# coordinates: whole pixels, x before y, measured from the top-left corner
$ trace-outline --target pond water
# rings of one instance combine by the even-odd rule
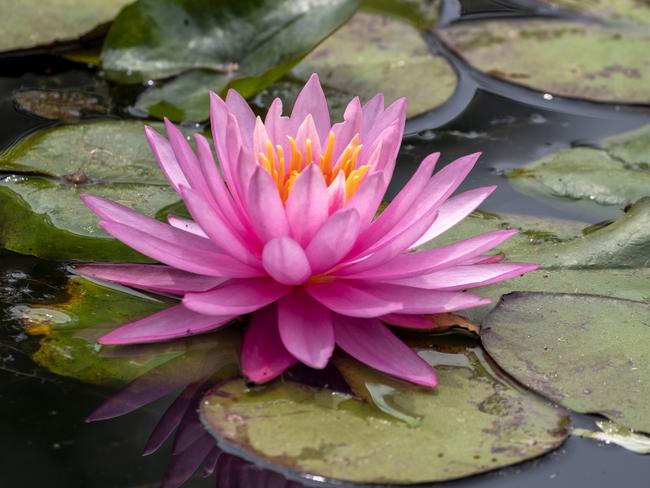
[[[170,457],[169,443],[152,456],[140,456],[150,432],[172,400],[164,398],[121,418],[88,424],[83,420],[115,391],[54,375],[32,362],[29,354],[37,348],[38,338],[25,336],[12,319],[11,308],[23,302],[53,299],[61,294],[65,279],[65,266],[0,250],[0,314],[0,485],[4,487],[117,487],[140,488],[158,486]],[[432,39],[430,47],[450,57],[462,80],[454,97],[444,108],[409,120],[390,195],[401,187],[427,153],[440,150],[444,164],[461,155],[479,151],[484,152],[478,167],[462,185],[465,189],[492,184],[500,186],[481,208],[495,212],[512,212],[568,218],[593,223],[616,218],[621,212],[617,208],[525,195],[514,190],[500,173],[505,169],[520,166],[565,147],[594,144],[603,137],[630,130],[650,122],[650,109],[600,104],[558,98],[546,99],[539,93],[488,78],[447,53]],[[619,448],[571,437],[560,449],[539,459],[464,480],[435,485],[460,488],[575,486],[608,487],[616,483],[628,487],[645,486],[650,476],[649,460]],[[92,69],[85,70],[46,53],[0,59],[0,150],[25,135],[56,123],[16,110],[11,93],[18,88],[42,86],[52,83],[67,87],[93,87],[96,82]],[[280,476],[225,454],[218,464],[218,486],[282,487],[291,484]],[[449,3],[444,17],[449,21],[461,12],[472,18],[497,11],[507,15],[517,14],[510,2],[490,2]],[[196,477],[187,483],[187,487],[215,486],[215,476],[205,479]],[[575,425],[592,425],[592,417],[574,416]],[[114,97],[129,99],[131,93],[112,93]],[[119,109],[111,109],[111,117],[120,117]]]

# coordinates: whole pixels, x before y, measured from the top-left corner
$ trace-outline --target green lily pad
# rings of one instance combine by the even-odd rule
[[[216,372],[222,367],[228,369],[228,377],[238,372],[239,333],[235,330],[225,330],[214,334],[164,343],[115,347],[98,345],[96,341],[100,336],[117,327],[159,311],[171,305],[169,300],[165,301],[120,287],[113,288],[73,275],[67,283],[65,298],[55,300],[37,300],[10,306],[9,314],[27,334],[41,337],[38,349],[31,355],[35,362],[58,375],[75,378],[88,383],[118,385],[126,383],[149,372],[160,376],[159,368],[167,373],[166,381],[176,381],[179,375],[187,375],[189,384],[204,368],[209,356],[220,355],[214,366]]]
[[[0,29],[0,52],[26,49],[63,42],[71,42],[86,34],[111,21],[125,5],[129,4],[133,0],[22,0],[18,2],[2,2],[2,21]]]
[[[167,116],[175,120],[205,120],[209,114],[208,91],[222,92],[226,87],[236,88],[245,97],[253,96],[284,75],[295,63],[347,20],[358,6],[358,0],[338,0],[324,3],[316,0],[246,1],[235,2],[204,0],[190,3],[179,0],[138,0],[117,18],[106,40],[102,54],[102,65],[108,77],[116,82],[129,83],[179,76],[159,86],[150,87],[136,101],[136,107],[156,117]]]
[[[647,3],[636,0],[546,0],[544,1],[554,7],[589,15],[595,16],[605,21],[620,21],[646,23],[650,23],[650,7]]]
[[[606,26],[601,23],[585,23],[574,21],[516,19],[500,21],[480,21],[457,23],[436,31],[439,38],[453,51],[475,68],[497,78],[556,95],[579,98],[604,102],[650,104],[650,63],[646,54],[650,33],[645,25]]]
[[[83,193],[92,193],[117,201],[148,215],[155,216],[179,199],[154,161],[144,136],[142,123],[133,121],[106,121],[52,128],[30,136],[0,155],[0,171],[17,173],[0,181],[0,242],[8,249],[45,258],[108,261],[147,261],[148,259],[112,238],[96,225],[98,218],[85,207],[78,196]]]
[[[619,425],[611,421],[600,420],[595,422],[601,431],[595,431],[579,428],[574,428],[570,434],[574,436],[591,439],[609,444],[613,443],[638,454],[650,454],[650,436],[634,432],[633,430]]]
[[[564,198],[591,200],[604,205],[617,205],[624,206],[650,195],[650,126],[646,126],[638,130],[619,136],[605,140],[602,149],[598,149],[582,147],[566,149],[521,168],[510,170],[506,174],[513,186],[521,191]]]
[[[475,349],[459,347],[451,353],[434,347],[419,350],[421,356],[436,367],[440,386],[435,389],[419,388],[387,377],[346,358],[337,359],[337,364],[353,388],[365,398],[383,399],[376,405],[350,395],[323,389],[317,389],[294,383],[277,381],[265,386],[249,389],[243,380],[237,379],[222,384],[208,393],[201,403],[201,419],[225,450],[230,450],[275,469],[289,470],[311,476],[365,483],[415,483],[439,481],[463,477],[533,458],[558,447],[566,437],[568,418],[565,412],[529,393],[515,388],[490,371]]]
[[[431,110],[441,105],[450,98],[456,87],[458,79],[454,69],[443,57],[431,54],[429,47],[416,28],[388,16],[359,12],[350,21],[303,60],[293,70],[294,75],[305,80],[314,72],[318,73],[322,82],[331,88],[348,94],[350,98],[358,95],[365,101],[379,92],[383,92],[388,103],[402,96],[408,95],[408,118]]]
[[[504,297],[501,302],[486,319],[483,325],[481,339],[487,351],[503,369],[524,385],[577,412],[598,413],[635,430],[650,432],[650,391],[647,387],[647,380],[650,376],[647,345],[650,340],[650,304],[592,295],[529,293],[515,293]]]
[[[390,15],[404,20],[412,24],[416,27],[422,30],[435,26],[438,20],[442,1],[438,0],[362,0],[361,8],[366,11]]]

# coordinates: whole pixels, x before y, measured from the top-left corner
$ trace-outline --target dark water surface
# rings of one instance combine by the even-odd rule
[[[160,485],[170,453],[169,444],[153,456],[141,457],[145,440],[171,400],[165,398],[122,418],[88,424],[83,420],[113,392],[50,374],[33,363],[28,355],[36,349],[37,339],[25,336],[11,319],[12,306],[46,296],[57,297],[65,281],[64,266],[0,251],[0,450],[0,487],[96,488],[146,488]],[[395,194],[426,155],[440,150],[444,164],[463,154],[482,151],[484,155],[462,189],[498,183],[499,188],[483,206],[484,210],[515,212],[577,219],[592,223],[617,217],[620,211],[614,207],[527,196],[514,191],[499,172],[506,168],[519,166],[570,145],[595,144],[601,138],[635,128],[650,121],[650,110],[567,100],[545,100],[541,94],[489,79],[452,59],[460,74],[461,86],[447,107],[409,121],[390,195]],[[604,488],[617,485],[632,488],[649,486],[650,459],[618,448],[571,437],[558,451],[539,459],[495,472],[437,486],[453,488],[578,487]],[[48,55],[37,55],[0,59],[0,150],[27,134],[56,124],[15,109],[12,94],[15,89],[49,86],[90,87],[97,81],[93,72]],[[225,455],[219,464],[218,487],[289,487],[282,477]],[[449,21],[460,13],[474,18],[497,11],[505,15],[522,14],[507,2],[463,2],[449,2],[443,18]],[[196,477],[184,486],[191,487],[215,486],[215,476],[207,479]],[[578,416],[574,423],[594,426],[592,417]],[[441,49],[432,39],[432,50]]]

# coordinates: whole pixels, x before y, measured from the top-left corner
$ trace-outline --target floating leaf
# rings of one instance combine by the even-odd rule
[[[514,293],[504,297],[483,323],[481,338],[488,353],[507,372],[524,385],[577,412],[598,413],[635,430],[650,432],[650,391],[647,387],[647,380],[650,376],[647,346],[650,340],[650,304],[593,295],[550,294],[542,293]]]
[[[430,347],[419,351],[421,356],[436,367],[439,377],[439,387],[434,390],[416,387],[387,377],[346,358],[338,358],[337,364],[353,389],[363,396],[375,402],[377,406],[346,394],[280,381],[250,389],[239,379],[224,383],[208,393],[201,405],[202,419],[224,448],[273,468],[333,479],[367,483],[422,483],[458,478],[494,469],[538,456],[559,446],[565,438],[568,418],[564,412],[526,392],[518,390],[496,376],[480,358],[480,351],[460,346],[452,353]]]
[[[650,196],[650,126],[646,126],[638,130],[605,140],[602,149],[578,147],[564,150],[521,168],[510,170],[506,174],[513,185],[520,190],[558,197],[577,199],[588,199],[604,205],[626,205],[632,203],[645,196]]]
[[[619,425],[611,421],[600,420],[595,423],[602,431],[592,431],[587,429],[577,428],[572,429],[572,435],[584,438],[588,438],[604,442],[608,445],[612,443],[620,446],[630,451],[640,454],[650,454],[650,436],[636,433],[631,429]]]
[[[108,261],[144,261],[149,260],[110,237],[96,225],[98,218],[85,207],[78,196],[83,193],[97,194],[116,201],[152,216],[179,200],[168,184],[150,152],[144,136],[142,123],[133,121],[107,121],[59,127],[43,131],[27,138],[0,155],[0,171],[26,174],[7,177],[0,181],[0,240],[6,249],[47,258]]]
[[[438,20],[442,1],[438,0],[362,0],[362,9],[371,12],[385,14],[405,20],[409,22],[418,28],[423,30],[429,27],[434,27]]]
[[[431,110],[439,106],[451,97],[457,84],[457,76],[451,66],[443,57],[431,54],[429,47],[416,28],[390,17],[359,12],[336,33],[294,68],[293,73],[301,79],[307,79],[312,72],[317,72],[322,82],[331,88],[349,94],[349,99],[357,95],[365,101],[379,92],[383,92],[388,103],[407,94],[409,102],[407,116],[411,117]]]
[[[91,114],[105,114],[109,110],[106,101],[98,95],[80,91],[60,90],[21,90],[14,93],[14,100],[20,109],[47,119],[59,120],[70,123],[78,123],[83,116]]]
[[[507,81],[552,94],[604,102],[650,104],[650,64],[646,53],[650,37],[650,30],[645,26],[628,25],[619,27],[606,26],[600,23],[584,23],[573,21],[516,19],[503,21],[478,21],[457,23],[437,31],[438,35],[447,46],[474,67],[490,75]]]
[[[12,51],[22,49],[27,49],[55,43],[73,41],[84,35],[109,22],[117,15],[121,8],[133,0],[20,0],[20,1],[2,1],[2,21],[0,29],[0,51]]]
[[[574,11],[583,14],[596,16],[605,21],[623,21],[645,23],[650,23],[650,5],[646,2],[641,2],[637,0],[546,0],[544,1],[554,7]]]
[[[166,115],[177,121],[182,119],[203,120],[208,117],[209,103],[208,94],[210,90],[220,92],[228,86],[235,88],[246,97],[251,97],[284,75],[301,58],[350,17],[358,5],[358,0],[335,0],[331,2],[290,0],[248,0],[236,2],[204,0],[193,2],[177,0],[138,0],[117,18],[107,38],[102,55],[102,65],[110,79],[124,83],[130,83],[181,75],[175,79],[145,91],[135,103],[138,108],[156,117]]]

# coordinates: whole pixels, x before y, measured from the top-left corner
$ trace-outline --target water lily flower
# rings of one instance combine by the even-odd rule
[[[532,264],[506,263],[485,254],[517,232],[513,230],[498,230],[450,244],[418,251],[418,247],[443,233],[473,211],[496,187],[479,188],[451,196],[477,161],[479,153],[461,157],[431,176],[439,154],[427,156],[407,184],[378,216],[378,210],[393,173],[405,123],[406,101],[400,98],[385,109],[381,93],[362,105],[357,97],[347,105],[342,122],[331,124],[326,99],[317,76],[313,75],[299,94],[289,117],[282,114],[282,101],[274,99],[264,119],[256,117],[242,96],[231,90],[225,100],[211,92],[211,125],[217,164],[208,141],[201,134],[195,134],[195,152],[178,128],[166,120],[167,139],[150,127],[145,128],[147,140],[163,172],[186,205],[192,220],[170,215],[166,224],[99,196],[83,195],[83,200],[101,219],[100,224],[109,234],[162,265],[112,264],[78,266],[80,273],[134,287],[183,297],[179,304],[105,334],[99,343],[115,345],[159,341],[212,331],[240,316],[251,314],[240,354],[243,373],[253,382],[267,382],[299,361],[313,368],[325,368],[336,346],[372,368],[420,385],[436,386],[435,371],[387,327],[432,328],[425,315],[458,311],[490,302],[465,290],[517,276],[536,268]]]

